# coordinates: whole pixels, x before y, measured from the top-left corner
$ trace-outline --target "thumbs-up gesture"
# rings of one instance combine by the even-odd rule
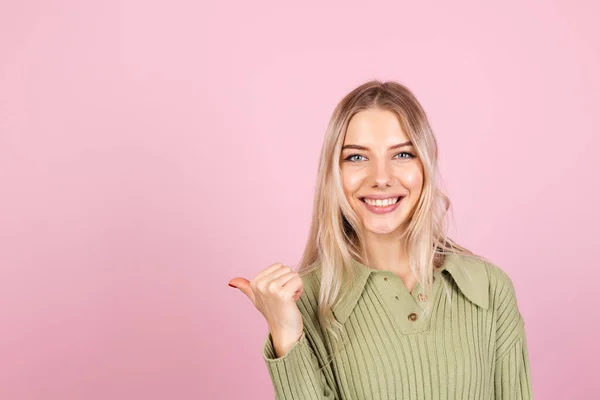
[[[237,277],[230,280],[229,286],[237,288],[247,296],[266,319],[277,356],[282,357],[299,339],[303,331],[303,325],[302,316],[296,303],[303,290],[303,282],[298,273],[280,263],[276,263],[261,271],[250,281],[244,278]]]

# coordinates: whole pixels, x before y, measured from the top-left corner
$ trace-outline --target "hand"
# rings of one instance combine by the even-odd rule
[[[303,282],[298,273],[280,263],[276,263],[261,271],[250,281],[241,277],[230,279],[229,286],[237,288],[247,296],[266,319],[278,356],[282,356],[301,337],[303,330],[302,316],[296,303],[303,291]]]

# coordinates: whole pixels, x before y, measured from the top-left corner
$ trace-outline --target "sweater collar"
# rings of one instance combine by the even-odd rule
[[[436,270],[440,273],[438,276],[443,276],[442,272],[446,271],[456,283],[461,293],[470,301],[483,309],[487,309],[489,305],[489,293],[488,278],[485,266],[482,260],[473,256],[454,254],[449,254],[445,256],[443,265]],[[352,312],[362,293],[370,275],[382,271],[365,266],[353,258],[352,266],[356,272],[354,283],[348,289],[345,296],[332,307],[332,310],[339,322],[344,323]]]

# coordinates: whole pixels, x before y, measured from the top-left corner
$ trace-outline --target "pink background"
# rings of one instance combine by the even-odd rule
[[[513,278],[527,329],[534,393],[538,399],[594,398],[599,356],[597,299],[599,216],[598,208],[600,69],[599,7],[591,2],[450,2],[330,3],[299,6],[252,2],[112,1],[5,1],[0,7],[0,367],[1,399],[267,399],[274,394],[260,351],[268,328],[262,316],[241,292],[226,285],[233,276],[249,278],[272,263],[296,264],[301,254],[308,230],[317,161],[326,125],[335,104],[352,88],[371,78],[400,80],[415,92],[428,113],[440,144],[442,174],[455,209],[451,235],[465,246],[490,258]]]

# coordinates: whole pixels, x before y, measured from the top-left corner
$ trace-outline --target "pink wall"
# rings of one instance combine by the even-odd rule
[[[599,352],[596,290],[600,269],[595,252],[599,235],[598,184],[600,33],[596,19],[600,9],[591,2],[485,2],[390,3],[281,6],[281,2],[261,3],[125,1],[66,1],[4,2],[0,10],[0,399],[272,399],[272,387],[260,353],[267,327],[262,316],[242,293],[226,285],[233,276],[251,277],[274,261],[290,265],[299,260],[307,234],[317,160],[325,127],[335,103],[351,88],[371,78],[400,80],[414,90],[428,112],[440,143],[442,171],[454,208],[453,236],[462,244],[498,263],[513,278],[527,327],[534,391],[537,399],[592,398],[596,393]]]

